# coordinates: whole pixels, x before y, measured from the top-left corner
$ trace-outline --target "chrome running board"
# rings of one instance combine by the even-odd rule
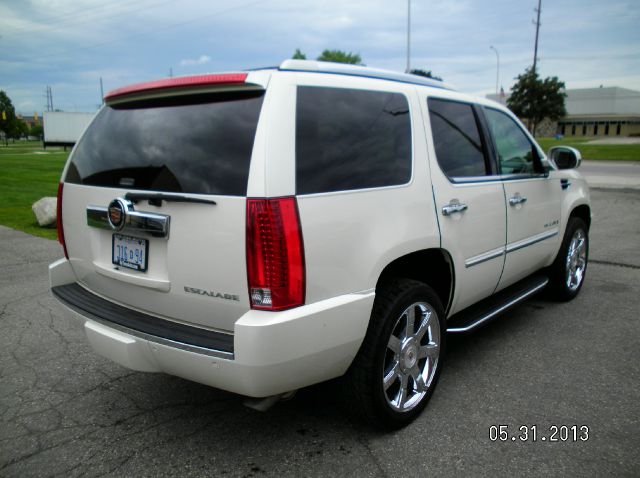
[[[449,319],[447,325],[447,333],[466,333],[482,325],[535,294],[545,287],[549,280],[546,276],[540,275],[535,275],[529,277],[470,307],[456,314]]]

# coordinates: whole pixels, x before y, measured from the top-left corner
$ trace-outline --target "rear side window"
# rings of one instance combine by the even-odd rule
[[[298,195],[399,185],[409,182],[411,175],[411,128],[408,102],[404,94],[350,89],[299,86],[297,92],[296,133],[296,186]]]
[[[121,106],[108,106],[102,109],[77,146],[68,170],[66,181],[85,185],[159,191],[242,196],[246,195],[250,161],[258,119],[263,99],[263,92],[251,92],[189,96],[132,103]]]
[[[485,151],[479,130],[478,122],[473,108],[470,104],[429,98],[428,105],[432,132],[437,160],[443,172],[450,178],[461,177],[483,176],[487,174]]]
[[[486,117],[492,131],[497,150],[501,173],[504,174],[532,174],[536,172],[536,167],[537,151],[533,145],[522,130],[511,117],[504,113],[487,107],[485,110]]]

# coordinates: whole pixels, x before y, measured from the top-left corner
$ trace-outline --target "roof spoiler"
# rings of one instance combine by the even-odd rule
[[[221,74],[212,74],[184,77],[169,78],[136,84],[116,89],[108,93],[105,97],[105,102],[111,104],[126,100],[133,97],[137,99],[141,97],[146,98],[160,96],[164,93],[169,91],[173,92],[180,91],[191,93],[195,90],[208,90],[212,87],[228,87],[247,86],[262,89],[262,86],[246,82],[249,73],[225,73]]]

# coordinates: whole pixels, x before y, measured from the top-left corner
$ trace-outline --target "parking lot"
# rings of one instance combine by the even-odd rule
[[[640,190],[592,190],[593,212],[590,259],[586,282],[580,296],[572,303],[558,304],[539,297],[527,302],[472,335],[450,338],[443,375],[431,403],[419,419],[403,430],[385,434],[361,424],[342,411],[336,396],[338,388],[331,384],[309,388],[263,414],[244,407],[240,397],[166,375],[131,372],[92,353],[81,330],[66,321],[62,307],[49,295],[47,265],[63,254],[58,243],[0,227],[0,476],[265,476],[324,476],[529,475],[638,475],[640,460]],[[588,426],[588,441],[491,441],[489,432],[492,425],[507,425],[513,433],[522,425],[537,425],[539,435],[550,436],[550,426]]]

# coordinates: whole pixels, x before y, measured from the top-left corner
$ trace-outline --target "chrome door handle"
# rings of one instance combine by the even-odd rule
[[[448,216],[458,212],[462,212],[468,209],[467,204],[456,202],[458,201],[454,200],[447,205],[443,206],[442,213],[444,216]]]
[[[515,206],[520,204],[524,204],[527,200],[527,198],[522,196],[518,193],[516,193],[516,195],[510,198],[509,199],[509,203],[511,206]]]

